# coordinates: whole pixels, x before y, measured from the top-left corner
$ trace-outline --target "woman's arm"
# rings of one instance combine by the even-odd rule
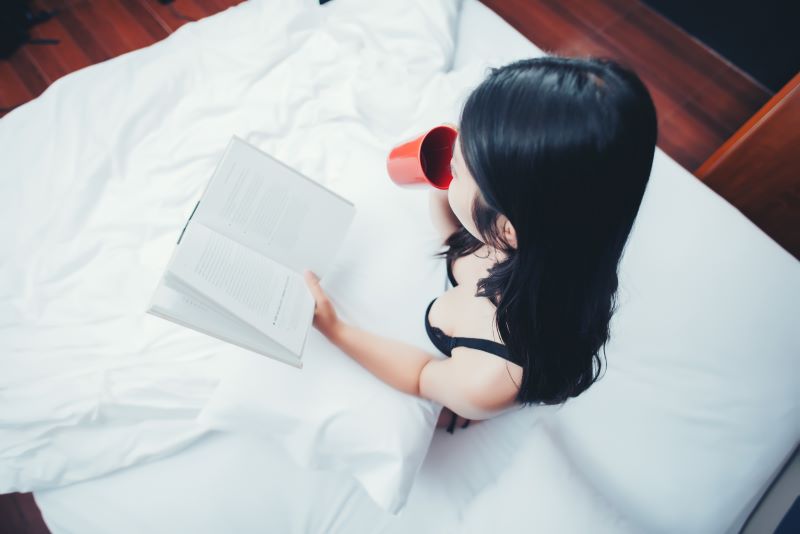
[[[427,364],[434,361],[436,357],[412,344],[374,334],[356,326],[345,322],[338,317],[333,303],[321,286],[319,278],[310,270],[304,270],[304,279],[315,301],[313,325],[334,344],[377,377],[396,389],[408,394],[420,396],[420,375]]]
[[[382,381],[402,392],[437,402],[464,418],[481,419],[492,417],[496,411],[496,406],[506,393],[502,389],[486,390],[492,373],[485,371],[485,367],[475,365],[468,359],[438,358],[411,344],[377,335],[339,320],[328,332],[327,337],[334,344]]]
[[[422,349],[405,342],[377,335],[343,321],[338,321],[335,327],[326,335],[330,341],[381,380],[398,390],[411,395],[420,396],[419,381],[422,370],[434,357]]]
[[[461,223],[453,212],[449,204],[447,190],[440,190],[433,187],[429,194],[429,205],[432,222],[444,241],[457,230],[461,227]]]

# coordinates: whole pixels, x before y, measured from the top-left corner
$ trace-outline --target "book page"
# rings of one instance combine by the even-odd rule
[[[172,285],[170,279],[166,278],[161,280],[154,293],[148,311],[151,314],[252,351],[299,368],[303,367],[301,359],[290,351],[246,323],[219,309],[218,305],[198,296],[190,296],[184,293],[184,285]]]
[[[210,229],[196,221],[191,221],[167,268],[167,273],[176,279],[170,283],[186,284],[188,290],[211,301],[296,354],[300,354],[313,320],[315,302],[302,276],[272,260]]]
[[[234,135],[212,177],[192,219],[280,263],[301,275],[304,269],[312,269],[321,279],[330,268],[355,214],[355,206],[349,201]]]

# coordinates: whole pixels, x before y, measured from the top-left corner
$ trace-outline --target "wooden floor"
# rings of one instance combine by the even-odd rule
[[[31,38],[36,39],[57,39],[59,44],[25,44],[8,60],[0,60],[0,118],[11,109],[38,96],[55,80],[73,71],[149,45],[166,37],[184,24],[216,13],[241,2],[243,0],[176,0],[168,7],[155,0],[31,0],[34,8],[60,11],[54,18],[31,28]]]
[[[694,171],[771,97],[771,92],[646,6],[634,0],[481,0],[546,52],[568,55],[599,55],[614,58],[633,68],[645,82],[654,98],[659,118],[659,147],[689,170]],[[166,37],[188,21],[212,15],[243,0],[177,0],[170,6],[161,5],[157,0],[34,0],[34,5],[42,9],[61,9],[54,19],[33,27],[31,32],[34,39],[58,39],[57,45],[25,44],[8,60],[0,60],[0,116],[41,94],[55,80],[75,70],[151,44]],[[0,534],[11,532],[17,534],[47,532],[31,494],[0,495]]]

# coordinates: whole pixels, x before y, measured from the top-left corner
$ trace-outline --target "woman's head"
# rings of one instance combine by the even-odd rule
[[[505,256],[478,284],[478,296],[490,297],[497,306],[497,327],[512,356],[524,369],[519,401],[557,404],[582,392],[598,378],[600,369],[599,349],[607,342],[617,286],[617,267],[648,182],[657,138],[656,112],[650,94],[637,76],[609,59],[548,57],[521,60],[490,71],[486,79],[470,93],[462,109],[453,160],[454,175],[448,194],[451,207],[465,228],[449,238],[447,255],[458,256],[475,251],[485,242]]]

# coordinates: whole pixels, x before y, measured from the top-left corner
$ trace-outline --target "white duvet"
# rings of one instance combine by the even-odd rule
[[[382,160],[391,146],[435,124],[456,119],[459,88],[468,87],[484,74],[481,64],[450,73],[460,0],[388,2],[337,0],[321,7],[316,0],[249,0],[212,17],[182,27],[166,40],[60,78],[38,98],[0,119],[0,200],[2,207],[0,302],[0,493],[60,487],[168,455],[191,445],[204,431],[194,421],[215,387],[234,347],[143,313],[186,218],[232,134],[236,134],[347,197],[357,189],[363,162]],[[422,319],[421,308],[395,310]],[[401,199],[425,193],[398,189]],[[360,310],[353,306],[342,313],[356,317]]]

